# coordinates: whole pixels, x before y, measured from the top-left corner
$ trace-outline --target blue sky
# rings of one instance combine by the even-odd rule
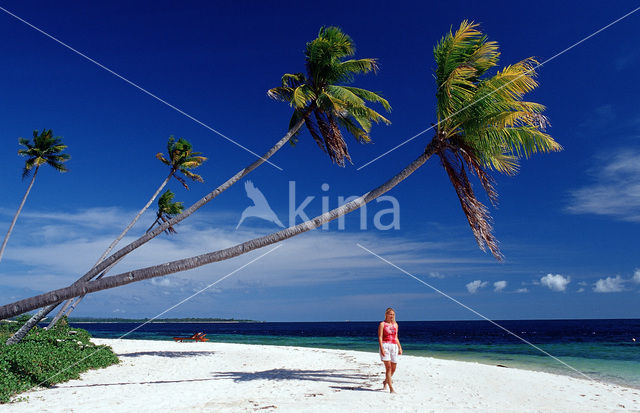
[[[380,231],[372,227],[373,215],[387,206],[382,203],[369,206],[368,230],[359,230],[359,212],[347,218],[344,231],[336,224],[286,241],[282,247],[165,315],[169,316],[221,316],[275,321],[376,320],[387,306],[395,306],[400,320],[475,319],[474,315],[359,248],[359,243],[488,317],[493,319],[639,317],[640,267],[640,114],[637,98],[640,88],[634,77],[640,58],[637,42],[639,11],[540,67],[540,88],[528,98],[546,105],[552,126],[549,130],[565,151],[524,160],[520,174],[513,178],[497,176],[500,205],[491,211],[506,260],[501,264],[478,249],[444,171],[435,158],[390,193],[400,203],[400,230]],[[316,196],[304,211],[310,216],[321,212],[323,195],[334,208],[340,196],[357,195],[375,187],[417,157],[432,136],[427,133],[363,169],[357,168],[434,123],[433,46],[450,27],[467,18],[481,23],[481,29],[500,44],[503,65],[531,56],[546,60],[637,7],[635,0],[603,4],[595,2],[512,2],[508,8],[500,2],[449,2],[442,4],[368,2],[279,5],[260,3],[91,2],[87,4],[7,1],[2,6],[257,153],[263,153],[285,133],[291,108],[268,98],[265,90],[278,85],[282,73],[303,71],[303,49],[322,25],[338,25],[356,41],[358,57],[378,57],[381,68],[379,74],[358,77],[355,85],[381,92],[392,104],[391,125],[374,127],[370,146],[348,141],[354,164],[342,169],[332,164],[305,133],[296,147],[285,147],[271,159],[280,169],[265,164],[248,176],[286,225],[291,181],[295,182],[299,204],[305,196]],[[67,285],[88,269],[168,173],[153,155],[164,150],[169,134],[187,138],[210,159],[199,171],[206,180],[185,192],[175,181],[169,186],[187,206],[255,159],[252,155],[13,18],[0,11],[0,54],[3,58],[0,92],[1,186],[0,227],[4,233],[28,184],[19,177],[24,160],[16,155],[18,136],[29,137],[34,129],[51,128],[70,147],[69,173],[63,175],[44,169],[38,177],[0,266],[0,302],[4,303]],[[251,204],[241,182],[177,227],[177,236],[160,236],[122,262],[113,273],[210,251],[274,231],[279,227],[252,217],[235,230],[242,211]],[[74,315],[152,317],[261,254],[264,250],[218,264],[89,296]],[[154,218],[151,210],[125,241],[140,235]]]

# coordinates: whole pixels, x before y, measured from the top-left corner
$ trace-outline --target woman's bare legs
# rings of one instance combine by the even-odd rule
[[[385,389],[388,384],[391,393],[395,393],[393,386],[392,377],[392,368],[395,372],[395,366],[391,367],[397,363],[391,363],[391,361],[383,361],[383,362],[385,366],[385,376],[386,378],[384,383],[384,387]]]

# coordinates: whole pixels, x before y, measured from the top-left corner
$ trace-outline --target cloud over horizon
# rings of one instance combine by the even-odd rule
[[[608,277],[604,279],[600,279],[594,284],[593,291],[599,293],[607,293],[620,292],[624,291],[624,284],[625,280],[620,276],[618,275],[614,277]]]
[[[503,280],[495,282],[494,283],[494,291],[496,292],[500,292],[505,289],[507,285],[507,281]]]
[[[483,288],[487,286],[488,285],[488,281],[475,280],[466,284],[466,287],[469,293],[474,294],[481,288]]]
[[[553,291],[560,292],[565,291],[567,286],[570,282],[570,277],[565,277],[559,274],[548,274],[540,279],[540,284],[547,287]]]

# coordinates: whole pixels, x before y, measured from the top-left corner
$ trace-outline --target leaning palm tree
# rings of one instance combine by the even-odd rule
[[[204,182],[201,176],[191,171],[201,165],[208,159],[199,152],[194,152],[191,143],[184,138],[180,138],[176,141],[174,137],[170,135],[167,145],[167,158],[161,153],[156,153],[156,158],[169,167],[169,174],[164,180],[144,206],[136,215],[132,220],[108,247],[103,253],[94,266],[103,261],[104,259],[134,226],[139,219],[154,201],[162,190],[173,177],[187,189],[189,189],[185,179],[186,178],[199,182]],[[75,301],[69,300],[63,305],[57,314],[48,325],[47,328],[53,327],[63,315],[69,315],[77,306],[84,297],[79,297]],[[30,330],[29,323],[35,325],[47,315],[53,308],[44,308],[34,315],[28,324],[24,325]],[[114,263],[97,277],[102,278],[117,263]]]
[[[294,125],[290,123],[288,132],[270,149],[260,158],[241,170],[175,218],[145,234],[133,242],[122,248],[107,258],[101,259],[99,263],[77,280],[78,284],[89,280],[109,269],[115,265],[128,254],[164,231],[170,226],[182,221],[244,177],[271,157],[288,142],[295,144],[296,136],[305,122],[306,115],[319,105],[313,99],[303,113],[297,105],[292,119],[298,119]],[[317,39],[307,44],[306,59],[306,65],[309,73],[315,73],[317,79],[316,84],[324,84],[326,89],[330,89],[330,82],[321,80],[320,76],[323,71],[320,67],[313,68],[326,60],[331,62],[335,66],[341,63],[350,63],[328,72],[335,79],[345,82],[350,81],[356,74],[370,72],[377,68],[376,59],[362,59],[341,62],[341,58],[352,55],[355,51],[355,47],[351,38],[343,34],[338,37],[339,28],[320,29],[320,34]],[[364,104],[352,110],[365,124],[361,132],[356,132],[357,127],[348,129],[355,132],[354,136],[360,136],[361,141],[368,141],[368,135],[370,128],[364,120],[363,113],[369,110]],[[316,109],[314,113],[322,117],[338,117],[347,119],[343,122],[349,122],[348,115],[341,116],[350,104],[346,103],[341,103],[334,97],[335,102],[342,105],[343,109],[335,110],[336,114],[326,113]],[[356,92],[370,97],[370,101],[379,101],[385,108],[390,109],[388,102],[375,94],[364,89],[352,88]],[[56,305],[51,304],[38,312],[34,318],[44,318]],[[331,154],[337,151],[331,146],[327,151]],[[334,72],[340,72],[345,75],[337,78]],[[320,59],[320,49],[324,50],[323,55],[325,60]],[[283,89],[280,96],[285,97],[287,92]],[[61,315],[62,310],[53,321],[57,321]],[[281,93],[273,91],[270,96],[276,97],[275,93]],[[371,115],[374,119],[382,120],[375,115]],[[328,107],[328,111],[334,111],[334,107]],[[338,57],[330,58],[335,53]]]
[[[167,222],[175,216],[183,212],[184,207],[182,202],[173,201],[175,195],[172,191],[168,190],[158,199],[158,210],[156,214],[156,219],[146,232],[148,232],[157,224]],[[168,234],[174,234],[177,232],[171,225],[164,231]]]
[[[366,105],[365,100],[380,103],[387,110],[391,110],[388,101],[372,91],[340,84],[352,82],[356,74],[374,72],[378,69],[377,60],[373,58],[343,60],[355,54],[355,45],[352,39],[336,27],[320,28],[317,38],[307,44],[305,55],[305,64],[308,74],[308,79],[302,74],[285,74],[282,79],[282,86],[270,89],[267,93],[271,98],[288,101],[295,109],[289,125],[289,133],[266,155],[254,166],[256,167],[274,153],[287,141],[295,143],[303,122],[320,147],[339,165],[344,166],[344,158],[351,160],[339,126],[355,137],[360,142],[370,142],[370,133],[373,122],[382,122],[389,124],[388,120]],[[187,153],[192,147],[182,139],[176,142],[171,137],[168,150],[170,154]],[[179,170],[186,176],[196,180],[198,176],[189,172],[190,162],[183,162]],[[226,189],[242,177],[236,176],[211,193],[221,193],[220,188]],[[159,152],[158,159],[169,166],[175,163],[174,159],[167,159]],[[115,244],[102,256],[100,262],[109,253]],[[181,219],[188,217],[190,213],[180,214]],[[187,188],[186,183],[176,175],[177,179]],[[243,175],[252,170],[251,165]],[[310,118],[311,112],[315,117],[315,121]],[[58,314],[64,312],[69,303]],[[52,324],[59,319],[57,315]],[[67,311],[66,315],[70,314],[72,309]],[[168,226],[163,231],[172,227]]]
[[[288,102],[294,109],[290,122],[290,129],[302,119],[309,132],[320,148],[328,154],[332,161],[344,167],[345,160],[351,160],[341,128],[363,144],[371,141],[369,133],[373,122],[390,124],[390,121],[366,105],[366,101],[380,103],[388,111],[392,110],[389,103],[377,93],[346,85],[352,83],[355,73],[377,72],[378,66],[376,59],[369,58],[342,60],[355,54],[355,46],[351,38],[336,27],[322,27],[317,38],[306,45],[306,73],[286,74],[281,78],[282,86],[268,90],[268,95],[277,100]]]
[[[67,170],[63,163],[70,159],[70,155],[62,153],[67,146],[63,145],[60,137],[54,137],[51,129],[47,130],[44,129],[40,134],[36,129],[33,133],[33,144],[30,140],[23,138],[19,138],[19,144],[25,147],[18,150],[19,155],[27,157],[22,175],[23,180],[33,172],[31,180],[26,192],[12,221],[6,235],[0,248],[0,262],[3,255],[10,236],[28,196],[34,184],[36,176],[41,165],[47,164],[60,172],[66,172]]]
[[[501,257],[495,238],[491,232],[488,211],[476,198],[471,190],[467,170],[476,175],[493,200],[497,195],[492,190],[490,172],[495,171],[512,175],[517,171],[518,160],[537,152],[559,151],[562,147],[543,130],[547,120],[542,115],[544,108],[541,104],[524,101],[523,96],[538,86],[533,58],[506,67],[492,76],[486,72],[498,64],[498,46],[477,30],[477,25],[464,21],[456,32],[445,35],[435,48],[438,107],[434,136],[421,154],[401,171],[378,187],[339,207],[298,225],[221,250],[111,276],[100,280],[77,284],[0,307],[0,320],[70,297],[116,287],[143,280],[187,270],[211,263],[226,260],[281,241],[311,230],[359,208],[389,191],[418,169],[433,155],[439,156],[455,188],[467,218],[480,247],[488,248],[497,259]],[[475,118],[465,111],[473,111]],[[174,219],[163,225],[176,223]]]

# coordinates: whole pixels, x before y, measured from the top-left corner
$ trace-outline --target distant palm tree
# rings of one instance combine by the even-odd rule
[[[172,135],[168,141],[167,147],[168,159],[161,153],[156,154],[156,157],[162,162],[171,168],[171,173],[169,178],[173,175],[187,190],[189,188],[184,178],[180,177],[177,172],[194,181],[203,182],[202,177],[190,171],[202,165],[207,159],[199,152],[193,152],[191,143],[181,137],[176,141]]]
[[[199,152],[193,152],[192,144],[182,137],[176,141],[174,137],[170,135],[167,145],[167,153],[168,159],[161,153],[157,153],[156,156],[161,162],[168,166],[170,170],[168,175],[144,206],[118,236],[103,253],[94,266],[102,262],[105,258],[119,242],[125,236],[154,201],[158,195],[167,184],[172,177],[179,181],[186,189],[189,189],[185,179],[178,174],[179,173],[194,181],[203,182],[202,177],[192,172],[192,170],[202,165],[207,159]],[[70,315],[85,296],[80,296],[74,301],[68,300],[61,308],[46,328],[52,328],[64,314]],[[30,324],[36,325],[41,320],[54,308],[49,306],[44,308],[33,316]],[[97,278],[102,278],[117,262],[115,262],[101,273]]]
[[[320,148],[327,152],[331,160],[342,166],[351,159],[340,128],[352,135],[359,142],[370,142],[369,135],[373,121],[390,124],[390,121],[366,105],[366,101],[381,103],[387,111],[391,110],[388,101],[372,91],[345,85],[353,82],[354,74],[378,71],[377,59],[370,58],[342,60],[355,54],[355,46],[351,38],[336,27],[321,27],[318,38],[307,44],[305,55],[307,73],[285,74],[282,78],[282,86],[268,90],[268,95],[277,100],[288,102],[295,109],[290,121],[290,128],[302,119],[310,133]]]
[[[172,191],[168,190],[158,199],[158,210],[156,215],[156,219],[152,225],[147,230],[148,233],[155,225],[163,222],[167,222],[176,215],[177,215],[183,212],[184,207],[182,202],[172,202],[175,195]],[[168,234],[174,234],[177,232],[171,225],[164,231]]]
[[[111,276],[101,280],[74,285],[0,307],[0,320],[41,307],[59,299],[116,287],[143,280],[187,270],[211,263],[226,260],[281,241],[311,230],[359,208],[393,188],[419,168],[435,153],[439,156],[452,182],[480,248],[488,248],[497,259],[502,258],[488,221],[490,217],[486,209],[476,198],[471,190],[466,168],[476,175],[492,200],[496,197],[489,174],[493,170],[510,175],[516,173],[519,159],[537,152],[560,151],[561,147],[552,137],[543,131],[547,121],[542,114],[544,107],[539,104],[522,100],[524,94],[538,87],[533,59],[527,59],[504,68],[491,77],[486,72],[498,64],[498,46],[477,30],[476,24],[463,21],[458,30],[445,35],[435,48],[438,107],[437,111],[438,123],[435,127],[435,135],[420,156],[383,184],[352,201],[303,223],[225,249]]]
[[[49,165],[59,172],[66,172],[67,168],[62,164],[71,158],[69,154],[62,153],[67,146],[63,145],[60,137],[53,137],[52,130],[43,130],[40,134],[36,129],[33,133],[33,144],[27,139],[23,138],[19,138],[19,144],[25,147],[18,150],[19,155],[27,157],[22,175],[23,180],[33,172],[32,178],[26,192],[12,221],[6,235],[0,248],[0,262],[3,255],[10,236],[23,207],[35,181],[35,179],[41,165],[45,164]]]

